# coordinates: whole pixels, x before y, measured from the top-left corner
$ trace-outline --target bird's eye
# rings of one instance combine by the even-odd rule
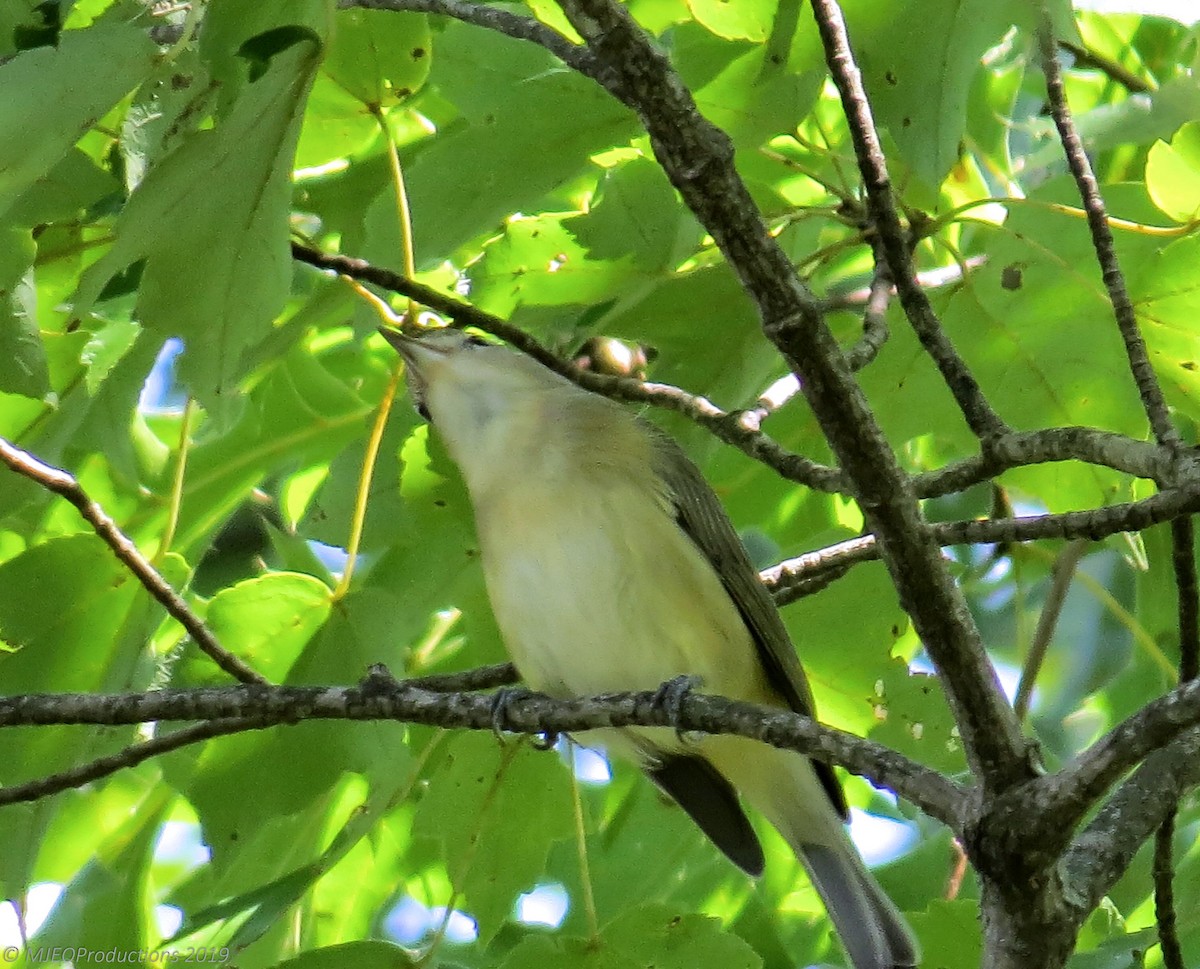
[[[464,345],[472,347],[485,347],[490,345],[488,342],[477,336],[473,335],[467,335],[464,340]]]

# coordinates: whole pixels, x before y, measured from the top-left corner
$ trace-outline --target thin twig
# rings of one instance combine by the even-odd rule
[[[1107,219],[1106,207],[1090,162],[1076,128],[1067,102],[1061,67],[1057,59],[1055,41],[1048,11],[1043,2],[1038,37],[1043,71],[1046,79],[1047,99],[1067,160],[1085,210],[1094,248],[1123,342],[1132,375],[1152,430],[1159,443],[1173,447],[1180,446],[1179,434],[1171,421],[1167,404],[1148,354],[1116,255],[1114,240]]]
[[[1058,40],[1058,46],[1073,55],[1077,67],[1090,67],[1095,68],[1133,93],[1138,94],[1150,93],[1155,90],[1155,86],[1123,66],[1118,62],[1099,52],[1067,40]]]
[[[1140,531],[1152,525],[1170,521],[1183,514],[1200,512],[1200,482],[1193,482],[1189,488],[1166,490],[1140,501],[1084,511],[1008,518],[933,523],[930,527],[934,539],[940,546],[1005,544],[1050,539],[1084,539],[1095,541],[1118,533]],[[813,592],[812,583],[833,581],[855,564],[880,559],[880,552],[874,535],[865,535],[784,561],[761,572],[763,579],[781,606]]]
[[[188,726],[174,732],[128,746],[117,752],[28,783],[0,787],[0,805],[37,800],[70,789],[79,787],[173,750],[219,736],[272,726],[278,721],[273,719],[248,717],[212,720]]]
[[[1180,681],[1185,682],[1194,680],[1200,672],[1200,606],[1198,596],[1193,520],[1189,515],[1171,521],[1172,561],[1177,592],[1177,616],[1180,645]],[[1173,809],[1156,832],[1153,871],[1156,923],[1164,966],[1168,969],[1185,969],[1178,933],[1173,881],[1174,877],[1174,837],[1177,811]]]
[[[575,43],[534,18],[517,14],[505,9],[467,0],[339,0],[338,7],[439,14],[496,32],[514,39],[530,42],[542,47],[575,71],[596,81],[619,100],[625,101],[626,97],[617,79],[601,67],[588,49]]]
[[[1162,963],[1166,969],[1186,969],[1178,935],[1173,881],[1174,877],[1174,865],[1173,854],[1176,812],[1172,811],[1156,831],[1155,838],[1152,877],[1154,888],[1155,914],[1157,933],[1162,954]]]
[[[740,423],[745,427],[758,432],[763,421],[778,410],[801,392],[800,382],[795,374],[789,373],[774,382],[761,394],[753,407],[742,412],[739,416]]]
[[[72,504],[123,564],[130,570],[143,586],[190,635],[198,647],[223,670],[241,682],[265,684],[267,680],[222,646],[211,631],[122,531],[100,505],[91,499],[73,476],[47,464],[0,437],[0,458],[11,470],[28,478]]]
[[[743,423],[739,414],[726,412],[706,399],[669,385],[643,382],[632,377],[620,377],[583,370],[554,354],[526,332],[457,298],[356,258],[324,253],[293,240],[292,251],[293,257],[312,266],[373,284],[414,299],[461,326],[471,326],[498,337],[584,388],[623,401],[649,404],[683,414],[722,440],[772,468],[784,477],[823,492],[838,491],[842,486],[842,477],[839,471],[783,449],[768,437]]]
[[[987,401],[973,375],[948,339],[922,287],[917,283],[911,258],[909,240],[895,207],[888,170],[859,70],[854,60],[842,14],[834,0],[813,0],[812,9],[826,53],[826,59],[846,115],[866,193],[869,213],[906,314],[923,347],[933,359],[972,431],[984,442],[1008,430]]]
[[[893,284],[885,262],[879,261],[873,276],[863,316],[862,335],[859,340],[846,354],[847,366],[856,373],[871,363],[889,338],[889,331],[886,319],[886,313],[893,290]]]
[[[1024,720],[1028,712],[1035,684],[1051,642],[1075,572],[1079,562],[1086,551],[1089,543],[1083,540],[1075,540],[1068,543],[1056,559],[1052,571],[1049,589],[1033,638],[1026,656],[1013,705],[1017,718]]]

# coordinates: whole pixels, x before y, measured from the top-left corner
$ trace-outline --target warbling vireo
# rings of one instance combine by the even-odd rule
[[[406,361],[409,392],[463,474],[473,505],[489,597],[510,656],[528,687],[561,698],[630,690],[652,690],[679,676],[691,676],[705,692],[814,715],[811,694],[786,630],[713,491],[673,441],[611,400],[589,393],[527,356],[449,328],[411,337],[384,332]],[[829,766],[739,736],[680,736],[670,727],[591,731],[577,739],[633,759],[737,866],[755,876],[764,870],[763,851],[738,798],[755,807],[779,831],[809,872],[856,969],[898,969],[917,965],[916,944],[902,916],[869,874],[845,832],[846,805],[838,782]]]

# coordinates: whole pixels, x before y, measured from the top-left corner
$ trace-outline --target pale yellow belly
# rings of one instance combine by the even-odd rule
[[[515,664],[530,688],[558,696],[579,696],[627,690],[648,690],[680,675],[700,677],[700,690],[755,702],[780,703],[767,683],[754,645],[739,614],[707,560],[661,508],[630,489],[615,488],[604,492],[585,509],[562,509],[516,528],[506,527],[502,512],[479,522],[489,592],[499,627]],[[673,731],[636,731],[636,737],[670,749],[679,746]]]

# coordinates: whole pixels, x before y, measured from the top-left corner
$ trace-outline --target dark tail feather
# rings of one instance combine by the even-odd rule
[[[912,969],[917,966],[920,956],[913,936],[902,915],[874,880],[847,840],[845,847],[804,844],[799,846],[799,852],[825,905],[855,969]]]
[[[646,768],[648,776],[678,803],[722,852],[744,871],[757,878],[765,868],[762,848],[753,828],[742,809],[736,793],[730,783],[703,757],[674,754],[665,754],[652,766]]]

